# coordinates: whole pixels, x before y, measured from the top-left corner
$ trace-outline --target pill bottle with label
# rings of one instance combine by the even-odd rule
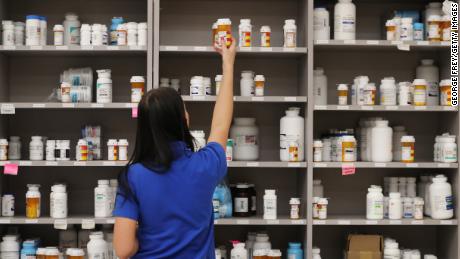
[[[388,195],[390,196],[389,203],[389,219],[394,220],[398,220],[402,218],[403,209],[402,205],[401,194],[399,193],[393,193],[393,192]]]
[[[375,105],[376,93],[376,87],[374,83],[369,83],[364,86],[363,97],[364,101],[364,105]]]
[[[218,26],[217,22],[214,22],[212,26],[211,37],[211,46],[215,46],[218,45]]]
[[[338,94],[338,105],[347,105],[348,103],[348,86],[345,84],[339,84],[337,88]]]
[[[323,142],[320,140],[315,140],[313,144],[314,152],[314,157],[313,155],[314,162],[322,162],[323,146]]]
[[[139,103],[141,100],[144,93],[145,85],[145,78],[142,76],[132,76],[130,80],[131,88],[131,102],[134,103]]]
[[[440,104],[443,106],[451,106],[452,102],[451,103],[452,98],[451,85],[451,80],[449,79],[445,79],[440,82]]]
[[[91,31],[91,26],[88,24],[82,24],[80,30],[80,45],[83,46],[87,46],[91,45],[92,36]]]
[[[230,130],[230,137],[234,140],[233,155],[234,160],[245,161],[255,161],[259,159],[259,129],[256,124],[256,118],[234,118],[234,123]]]
[[[299,219],[300,217],[300,199],[298,198],[291,198],[289,203],[291,207],[290,212],[290,218],[293,219]]]
[[[297,47],[297,30],[296,21],[293,19],[287,19],[289,20],[285,20],[285,23],[283,27],[284,31],[284,47],[287,48],[293,48]]]
[[[102,232],[93,232],[89,235],[90,240],[87,245],[87,247],[88,259],[102,259],[109,258],[108,246],[107,242],[103,238],[104,236]]]
[[[83,249],[75,248],[69,248],[68,250],[67,248],[66,254],[68,259],[84,259],[85,255],[85,253]]]
[[[43,144],[42,137],[40,136],[32,136],[31,139],[31,141],[29,145],[29,159],[33,161],[37,161],[42,160],[44,159],[43,148]]]
[[[271,30],[270,26],[262,26],[260,30],[261,37],[261,41],[260,46],[263,47],[271,47]]]
[[[354,136],[348,136],[343,136],[342,139],[342,162],[355,162],[357,157],[356,154],[356,140]]]
[[[445,15],[441,17],[441,31],[442,41],[445,41],[450,42],[451,40],[451,16],[449,15]]]
[[[8,160],[8,140],[6,139],[0,139],[0,161],[4,161]]]
[[[10,194],[4,194],[2,197],[2,205],[1,203],[2,209],[2,216],[5,217],[13,217],[15,214],[15,200],[14,195]]]
[[[98,180],[98,185],[95,189],[94,195],[95,217],[98,218],[103,218],[110,217],[111,215],[111,190],[109,184],[109,180]]]
[[[101,70],[97,70],[98,76],[96,87],[96,102],[99,103],[111,103],[112,101],[112,87],[111,70],[109,69],[103,69]]]
[[[79,45],[80,43],[80,26],[81,24],[77,15],[73,13],[67,13],[65,16],[65,20],[63,24],[64,26],[64,41],[65,45]]]
[[[138,40],[138,24],[135,22],[131,22],[127,23],[127,45],[130,46],[137,46]]]
[[[413,97],[414,101],[414,105],[417,106],[426,106],[427,102],[427,84],[426,80],[422,79],[416,79],[413,81],[414,91]]]
[[[267,189],[263,198],[264,202],[263,207],[264,205],[264,211],[263,218],[267,220],[276,220],[277,218],[277,199],[276,190],[273,190]]]
[[[54,45],[56,46],[60,46],[64,45],[64,26],[60,24],[55,24],[53,28],[54,36]]]
[[[26,17],[26,45],[29,46],[38,46],[41,44],[40,39],[40,17],[36,15],[29,15],[27,16]]]
[[[127,161],[128,159],[128,146],[129,144],[127,139],[120,139],[118,142],[118,153],[119,159],[117,160],[123,161]]]
[[[76,160],[79,161],[87,161],[88,159],[88,142],[84,139],[80,139],[77,144],[76,149]]]
[[[328,200],[325,198],[320,198],[318,201],[317,205],[318,211],[318,219],[323,220],[327,219],[327,212]]]
[[[217,22],[218,26],[218,32],[217,30],[219,43],[218,45],[224,45],[228,47],[231,45],[233,39],[232,38],[232,23],[230,19],[228,18],[221,18],[220,20],[219,18]]]
[[[372,187],[368,188],[368,193],[366,199],[367,199],[366,214],[366,218],[372,220],[382,220],[384,217],[384,197],[382,192],[382,188],[379,186],[370,186]]]
[[[26,194],[26,217],[31,219],[35,219],[40,217],[41,205],[41,195],[39,189],[40,185],[34,184],[29,184],[28,186],[27,184],[28,190]]]
[[[57,219],[67,218],[68,212],[68,204],[67,200],[68,196],[66,190],[66,186],[61,184],[56,184],[58,185],[54,185],[51,187],[50,200],[50,217],[53,218],[59,218]]]
[[[252,29],[251,20],[249,19],[240,19],[239,32],[239,47],[251,47],[252,45]]]
[[[117,45],[120,46],[126,46],[127,44],[128,39],[127,25],[124,23],[117,25]]]
[[[424,199],[419,197],[415,197],[417,198],[414,198],[414,208],[413,215],[414,219],[419,220],[423,220],[424,212]]]
[[[441,41],[441,32],[442,34],[441,27],[441,20],[442,22],[441,16],[437,15],[432,15],[428,17],[428,29],[427,27],[428,35],[428,40],[432,42],[437,42]]]
[[[8,21],[4,20],[3,22],[2,20],[3,35],[2,33],[3,38],[3,42],[2,40],[3,45],[8,46],[14,46],[15,44],[14,35],[15,37],[14,30],[14,24],[12,21]]]
[[[242,71],[241,73],[240,88],[240,92],[241,96],[254,96],[255,94],[255,89],[254,72],[252,71]]]
[[[254,79],[255,83],[255,96],[264,96],[265,81],[265,77],[262,75],[256,75]]]
[[[405,41],[412,41],[413,39],[413,27],[412,18],[411,18],[406,17],[401,19],[400,36],[400,40]]]
[[[237,184],[236,186],[233,205],[234,209],[233,216],[238,217],[248,217],[251,215],[250,206],[250,201],[251,199],[249,191],[249,185],[247,184]]]
[[[397,105],[397,90],[395,82],[395,79],[391,77],[388,77],[381,80],[380,91],[380,104],[383,105]]]
[[[413,218],[414,216],[414,199],[409,197],[404,197],[403,200],[403,217],[406,218]]]
[[[335,6],[334,13],[334,40],[356,40],[356,7],[351,0],[339,0]]]
[[[411,89],[412,83],[408,82],[401,82],[399,83],[398,84],[398,91],[399,89],[398,96],[398,105],[403,106],[408,106],[412,104],[412,98]]]
[[[24,45],[25,33],[25,23],[23,22],[15,22],[14,25],[15,25],[14,32],[14,41],[16,46],[22,46]]]
[[[403,136],[401,139],[401,162],[406,163],[410,163],[414,162],[415,156],[415,138],[412,136]]]
[[[108,160],[111,161],[117,161],[118,159],[118,141],[115,139],[109,139],[107,143],[108,151]]]
[[[387,20],[386,25],[386,39],[389,41],[395,41],[396,39],[396,22],[395,24],[394,20]]]

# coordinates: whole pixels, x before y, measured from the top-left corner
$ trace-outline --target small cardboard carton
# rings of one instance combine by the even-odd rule
[[[382,259],[383,253],[383,237],[379,235],[349,235],[348,238],[346,256],[347,254],[347,259]]]

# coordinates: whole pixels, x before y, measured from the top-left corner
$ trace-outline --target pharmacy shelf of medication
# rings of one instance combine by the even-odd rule
[[[406,112],[408,111],[413,112],[458,112],[458,107],[448,106],[389,106],[377,105],[373,106],[359,105],[315,105],[314,107],[315,111],[392,111],[399,112],[397,111]]]
[[[11,109],[131,109],[136,107],[139,105],[136,103],[45,103],[41,102],[33,103],[23,103],[21,102],[17,103],[11,102],[13,103],[0,103],[0,114],[10,114]]]
[[[235,102],[256,102],[279,103],[307,103],[307,97],[303,96],[253,96],[249,97],[245,96],[235,96],[234,99]],[[182,99],[187,102],[215,102],[217,98],[216,96],[196,96],[182,95]]]
[[[114,218],[96,218],[88,216],[82,216],[70,217],[61,219],[57,219],[49,217],[40,217],[35,219],[31,219],[24,217],[19,216],[17,217],[0,217],[0,225],[19,224],[53,225],[57,226],[62,225],[77,225],[90,226],[96,224],[114,224],[115,220]],[[214,225],[284,225],[303,226],[307,224],[307,219],[290,219],[287,217],[281,217],[275,220],[267,220],[260,217],[254,217],[252,218],[228,218],[218,219],[214,221]]]
[[[302,56],[307,54],[307,48],[303,47],[288,48],[280,47],[239,47],[238,49],[239,55],[253,55],[276,56]],[[217,55],[213,47],[211,46],[185,46],[165,45],[161,45],[159,51],[160,49],[160,54],[204,54]]]
[[[408,219],[392,220],[387,219],[381,220],[369,220],[365,219],[365,216],[353,216],[347,215],[341,216],[333,215],[329,216],[328,214],[328,219],[322,220],[313,219],[313,225],[403,225],[407,226],[430,225],[439,225],[454,226],[458,224],[458,221],[455,219],[443,220],[439,220],[428,218],[421,220]]]
[[[352,163],[332,162],[317,162],[313,163],[313,168],[340,168],[344,167],[367,168],[458,168],[458,163],[447,163],[425,162],[408,163],[396,162],[381,163],[373,162],[356,162]]]
[[[10,46],[0,45],[0,53],[7,54],[16,54],[39,53],[43,54],[47,53],[72,54],[86,53],[101,54],[131,53],[147,53],[147,47],[143,46],[83,46],[73,45],[69,46],[65,45],[61,46],[55,46],[51,45],[43,46]]]
[[[418,49],[448,49],[450,46],[450,42],[440,42],[418,41],[398,41],[376,40],[314,40],[315,49],[347,48],[345,49],[358,48],[361,50],[369,48],[372,49],[379,48],[384,49],[405,50],[409,50],[413,48]]]
[[[118,167],[122,167],[126,165],[127,161],[100,161],[102,160],[94,161],[25,161],[0,161],[0,166],[4,166],[8,164],[15,164],[19,166],[32,167],[47,167],[45,166],[54,167],[102,167],[107,166]],[[243,161],[228,161],[228,167],[233,168],[251,168],[255,167],[262,168],[307,168],[307,162],[287,162],[265,161],[253,161],[249,162]]]

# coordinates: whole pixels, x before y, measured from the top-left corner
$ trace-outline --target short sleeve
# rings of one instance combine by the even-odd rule
[[[216,185],[225,175],[227,171],[227,167],[226,154],[224,149],[219,143],[215,142],[210,142],[203,148],[198,151],[198,152],[203,160],[203,164],[204,162],[209,173],[210,171],[215,178]]]
[[[120,188],[117,192],[117,196],[116,198],[115,205],[113,213],[113,216],[116,217],[128,218],[137,221],[139,221],[139,207],[137,203],[134,198],[135,197],[129,198],[125,195],[120,194],[122,193],[121,192]]]

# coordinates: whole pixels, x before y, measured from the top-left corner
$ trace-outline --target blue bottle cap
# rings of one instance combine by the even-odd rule
[[[40,20],[40,16],[36,15],[27,15],[26,18],[27,20],[32,19],[36,19]]]
[[[413,28],[416,30],[423,30],[424,26],[424,24],[422,23],[414,23]]]
[[[297,242],[289,242],[289,247],[294,248],[300,248],[301,247],[301,243]]]
[[[44,16],[39,16],[39,19],[45,21],[47,21],[47,18]]]

